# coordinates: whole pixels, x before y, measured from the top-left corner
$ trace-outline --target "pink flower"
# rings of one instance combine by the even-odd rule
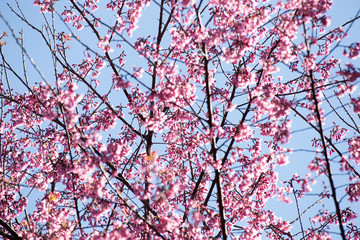
[[[348,57],[352,59],[355,59],[359,57],[360,55],[360,42],[352,44],[349,48],[349,52],[344,51],[344,56]]]
[[[187,7],[191,5],[191,6],[195,4],[196,0],[182,0],[181,3],[181,4],[183,7]]]
[[[98,43],[98,47],[102,49],[104,52],[108,52],[109,53],[114,51],[110,46],[110,41],[109,43],[110,37],[111,36],[107,35],[105,37],[100,39]]]
[[[134,85],[130,82],[128,82],[122,79],[121,77],[115,76],[113,79],[114,84],[114,88],[117,89],[123,89],[132,87]]]

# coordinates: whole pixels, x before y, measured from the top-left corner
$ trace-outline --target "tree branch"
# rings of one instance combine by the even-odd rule
[[[318,121],[319,131],[323,147],[323,154],[325,158],[326,164],[327,173],[332,193],[332,197],[335,205],[337,218],[339,224],[340,232],[341,236],[343,240],[346,240],[344,228],[342,222],[340,205],[337,199],[335,186],[330,165],[330,161],[328,157],[327,149],[326,145],[325,138],[323,131],[321,118],[318,101],[316,96],[315,83],[313,77],[313,70],[310,70],[310,77],[311,81],[312,93],[315,105],[315,111]]]

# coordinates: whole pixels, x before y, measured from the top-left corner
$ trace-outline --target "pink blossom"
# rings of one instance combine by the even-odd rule
[[[109,43],[110,37],[111,36],[107,35],[105,37],[100,39],[98,43],[98,47],[102,49],[104,52],[108,52],[109,53],[114,51],[110,46],[110,41]]]
[[[184,7],[191,6],[195,4],[196,0],[182,0],[181,3],[182,6]]]
[[[133,85],[132,83],[124,81],[121,77],[117,77],[117,76],[113,78],[113,80],[115,84],[115,88],[118,89],[123,89],[132,87]]]
[[[344,51],[344,56],[348,57],[352,59],[355,59],[359,57],[360,53],[360,41],[359,43],[355,43],[350,46],[349,48],[349,52]]]

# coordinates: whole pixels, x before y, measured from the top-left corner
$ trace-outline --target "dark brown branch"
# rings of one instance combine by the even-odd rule
[[[19,236],[8,224],[1,219],[0,220],[0,225],[7,230],[10,234],[10,235],[5,234],[4,232],[0,231],[0,235],[2,235],[7,238],[13,240],[20,240],[23,238]]]
[[[223,240],[227,239],[227,234],[225,214],[224,204],[223,197],[223,191],[221,183],[221,172],[220,174],[221,169],[215,169],[215,177],[214,181],[216,182],[217,190],[217,198],[219,206],[219,212],[221,228]],[[212,96],[209,76],[208,61],[208,57],[206,47],[204,43],[202,47],[202,48],[204,55],[204,64],[205,76],[206,92],[207,104],[208,116],[208,120],[209,130],[212,131],[213,125],[213,117],[211,97]],[[211,149],[210,153],[215,164],[217,164],[218,161],[217,156],[217,152],[216,141],[214,137],[212,137],[211,140]]]
[[[320,134],[320,130],[310,122],[308,121],[306,117],[302,115],[299,111],[297,111],[294,107],[290,106],[291,110],[295,112],[298,115],[308,124],[315,130]],[[323,135],[327,142],[336,152],[341,158],[343,155],[337,147],[332,143],[331,139]],[[350,168],[355,175],[360,178],[360,175],[352,165],[347,161],[346,162],[347,166]]]
[[[305,239],[305,234],[302,221],[301,215],[299,207],[298,199],[296,195],[296,192],[293,186],[292,181],[289,182],[289,183],[292,189],[293,189],[293,193],[296,205],[298,216],[299,221],[301,229],[301,234],[302,232],[303,239]]]
[[[318,121],[319,131],[323,148],[323,154],[326,162],[326,166],[328,178],[329,180],[332,193],[332,197],[334,201],[338,223],[339,223],[340,233],[343,240],[346,240],[344,227],[343,226],[341,216],[341,211],[338,200],[337,200],[335,184],[334,183],[330,165],[330,161],[328,157],[327,149],[326,145],[325,138],[322,126],[321,115],[320,116],[319,104],[316,95],[315,84],[313,76],[313,72],[314,71],[310,70],[310,77],[311,81],[312,93],[315,105],[315,111]]]
[[[325,34],[317,39],[317,41],[318,41],[326,37],[330,34],[337,30],[341,27],[343,27],[355,21],[360,18],[360,16],[359,16],[355,18],[351,20],[350,20],[347,22],[343,24],[339,27],[336,28]]]

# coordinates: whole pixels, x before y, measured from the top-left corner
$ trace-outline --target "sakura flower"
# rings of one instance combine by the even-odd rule
[[[133,86],[133,84],[124,80],[122,80],[124,79],[118,76],[117,76],[113,78],[114,86],[115,89],[123,89],[128,88]]]
[[[344,52],[344,56],[349,57],[347,58],[355,59],[359,57],[360,55],[360,42],[358,43],[356,43],[352,44],[349,48],[349,52],[345,51]]]
[[[195,4],[196,0],[182,0],[181,3],[182,6],[184,7],[191,6]]]
[[[107,35],[105,37],[100,39],[98,43],[98,47],[102,49],[105,53],[106,52],[110,53],[114,51],[110,46],[110,41],[109,43],[110,37],[111,36]]]
[[[237,127],[237,129],[234,138],[237,141],[245,141],[249,139],[252,135],[252,131],[253,132],[250,127],[246,124],[242,124]]]

